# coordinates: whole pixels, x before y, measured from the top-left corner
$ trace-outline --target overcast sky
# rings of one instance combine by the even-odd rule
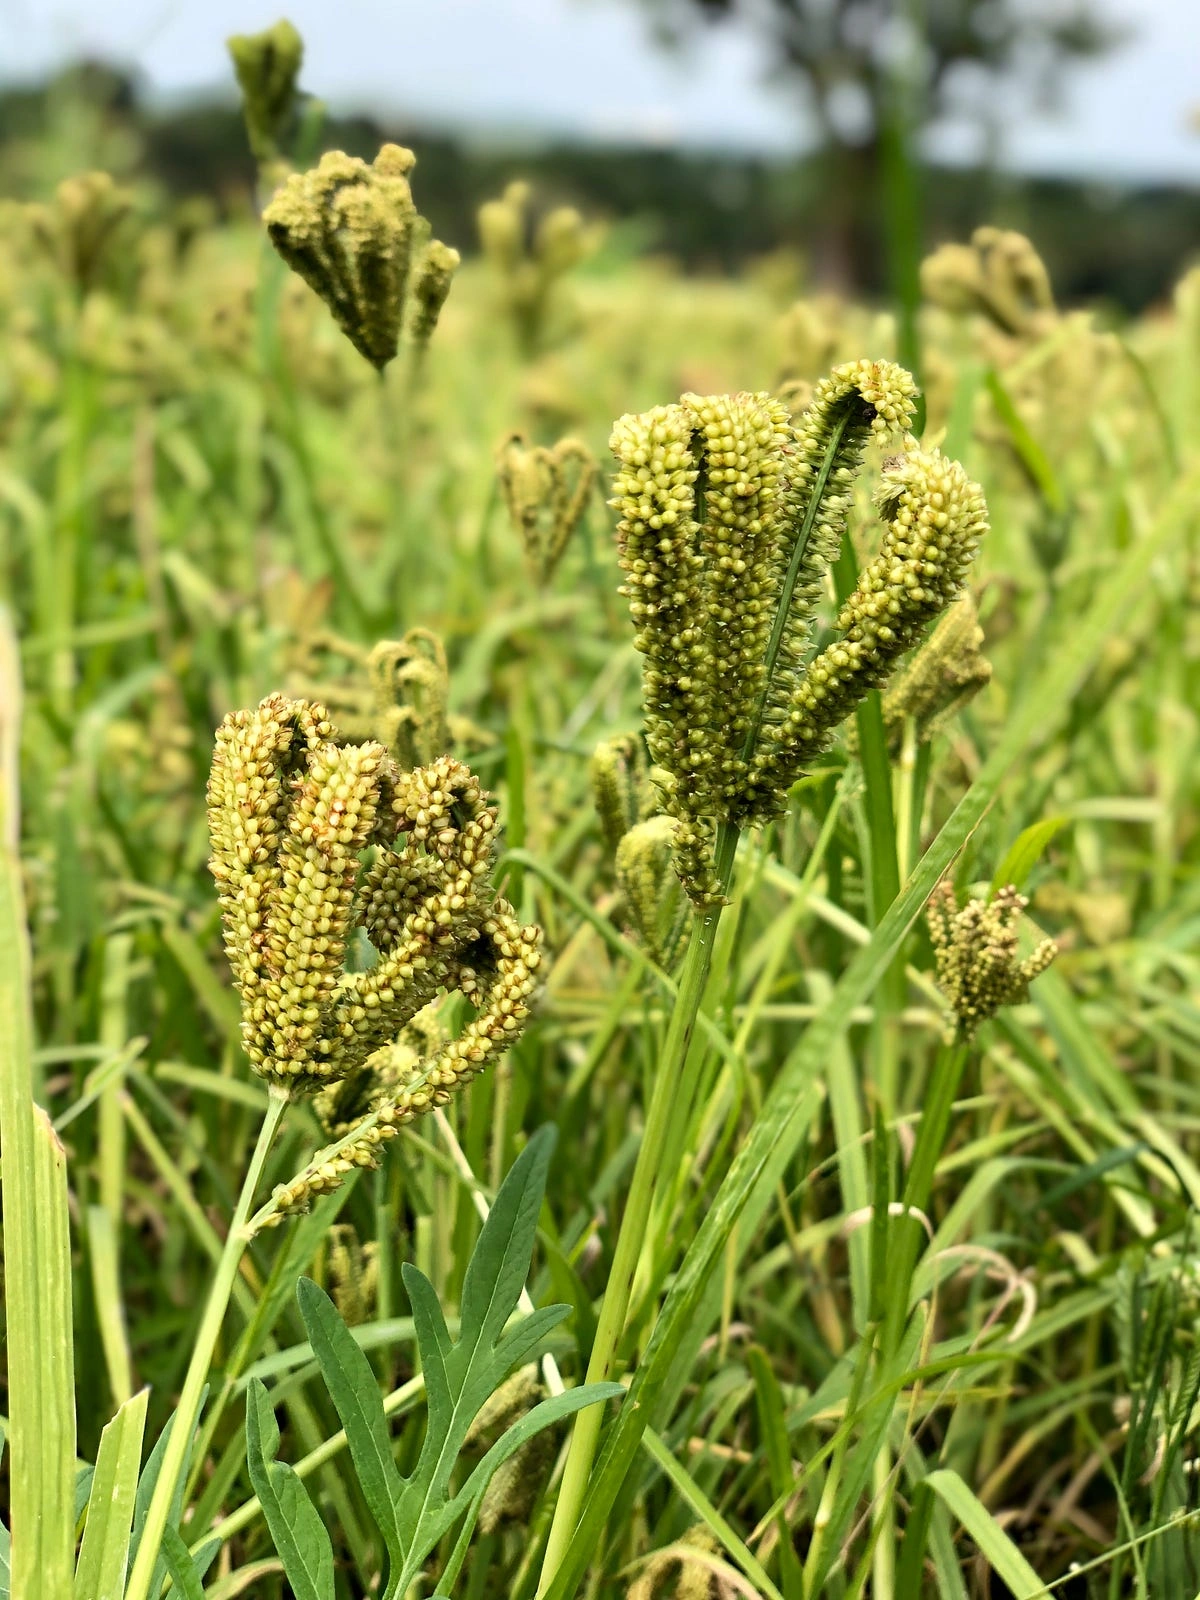
[[[654,50],[635,0],[0,0],[0,79],[27,78],[83,53],[135,65],[158,95],[194,95],[229,82],[223,39],[231,32],[258,30],[286,13],[301,30],[308,49],[303,84],[339,111],[365,107],[489,133],[499,130],[777,152],[795,149],[805,136],[803,120],[788,93],[763,86],[763,62],[754,38],[727,27],[709,30],[681,59]],[[1200,137],[1188,123],[1200,100],[1200,0],[1104,0],[1106,15],[1131,27],[1132,40],[1101,62],[1074,70],[1058,114],[1013,113],[1004,132],[1009,162],[1027,169],[1200,182]]]

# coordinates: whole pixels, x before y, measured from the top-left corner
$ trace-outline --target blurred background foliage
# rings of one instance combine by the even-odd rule
[[[768,267],[784,300],[814,279],[847,292],[877,295],[887,286],[880,139],[872,119],[865,141],[837,137],[832,112],[825,146],[793,159],[638,145],[516,144],[425,129],[399,113],[393,119],[325,114],[314,150],[340,148],[369,159],[387,138],[419,150],[425,209],[436,235],[463,249],[475,245],[475,212],[518,171],[530,179],[547,203],[569,203],[612,225],[598,267],[648,253],[668,257],[688,271],[736,273],[765,253],[776,257]],[[42,199],[60,179],[87,167],[101,167],[124,180],[138,179],[148,209],[194,197],[209,200],[222,220],[251,216],[256,173],[238,106],[229,95],[164,107],[151,104],[135,74],[96,61],[72,66],[45,83],[0,89],[0,197]],[[926,243],[965,236],[984,221],[1018,229],[1036,240],[1061,299],[1107,302],[1114,314],[1135,313],[1157,302],[1200,240],[1200,191],[1187,185],[1019,175],[995,163],[986,167],[926,166],[921,198]]]

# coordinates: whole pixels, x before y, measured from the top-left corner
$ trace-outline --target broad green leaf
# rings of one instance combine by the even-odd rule
[[[1015,1600],[1048,1600],[1050,1591],[1005,1532],[958,1474],[950,1469],[938,1469],[928,1475],[924,1481],[928,1489],[936,1493],[966,1529],[989,1564],[1011,1591]]]
[[[297,1600],[332,1600],[334,1593],[333,1553],[330,1537],[303,1484],[292,1467],[275,1459],[279,1444],[279,1432],[265,1386],[257,1378],[248,1385],[246,1420],[247,1458],[249,1474],[286,1576]]]
[[[121,1600],[124,1590],[128,1552],[141,1460],[141,1452],[149,1390],[143,1389],[124,1403],[102,1432],[89,1498],[87,1519],[75,1574],[74,1589],[75,1600]]]
[[[549,1333],[570,1315],[571,1307],[565,1304],[553,1304],[534,1311],[520,1321],[495,1345],[494,1364],[497,1369],[502,1365],[507,1372],[521,1365],[539,1351]]]
[[[165,1564],[173,1585],[172,1594],[177,1593],[181,1600],[204,1600],[202,1583],[198,1575],[191,1556],[179,1532],[169,1524],[164,1530],[162,1547]]]
[[[497,1469],[535,1434],[566,1416],[602,1401],[615,1399],[625,1393],[623,1385],[612,1383],[593,1383],[554,1397],[535,1408],[495,1443],[431,1528],[450,1529],[460,1515],[463,1520],[449,1558],[438,1582],[443,1589],[453,1589],[466,1555],[487,1487]],[[539,1419],[536,1427],[526,1429],[523,1425],[535,1416]],[[560,1402],[570,1400],[570,1404],[559,1409]]]
[[[313,1350],[347,1436],[347,1442],[365,1500],[383,1536],[394,1569],[404,1564],[407,1544],[398,1513],[404,1484],[394,1463],[387,1423],[375,1374],[329,1297],[310,1279],[302,1278],[297,1288],[297,1299]]]
[[[412,1306],[414,1330],[425,1380],[429,1426],[427,1439],[437,1430],[444,1430],[452,1405],[445,1359],[452,1343],[433,1287],[423,1273],[409,1263],[405,1263],[400,1272]]]
[[[430,1308],[433,1293],[413,1267],[404,1268],[405,1287],[418,1293],[413,1305],[418,1346],[423,1364],[442,1361],[449,1404],[443,1412],[431,1399],[428,1434],[407,1495],[410,1505],[418,1498],[422,1505],[445,1494],[453,1465],[476,1413],[515,1363],[517,1350],[524,1356],[532,1346],[520,1329],[513,1331],[517,1344],[501,1338],[506,1323],[516,1308],[530,1265],[543,1193],[555,1135],[551,1127],[534,1134],[501,1186],[482,1229],[464,1279],[458,1342],[450,1345],[439,1310],[434,1322]],[[532,1316],[540,1335],[563,1316],[569,1308],[546,1308]]]
[[[297,1296],[313,1350],[342,1421],[362,1490],[390,1554],[387,1600],[405,1591],[445,1532],[465,1513],[475,1510],[492,1472],[527,1440],[563,1416],[623,1392],[614,1384],[577,1389],[543,1402],[515,1424],[483,1458],[453,1500],[448,1499],[455,1464],[475,1416],[515,1366],[529,1358],[570,1309],[553,1305],[533,1312],[505,1334],[506,1324],[518,1306],[532,1256],[554,1134],[548,1127],[534,1135],[500,1187],[465,1274],[458,1341],[452,1341],[431,1283],[409,1263],[402,1270],[412,1307],[413,1326],[424,1375],[428,1410],[425,1441],[412,1476],[403,1480],[395,1467],[385,1415],[370,1365],[329,1298],[311,1281],[302,1279]]]
[[[519,1300],[532,1257],[539,1213],[555,1137],[554,1129],[548,1127],[537,1131],[513,1166],[497,1194],[466,1271],[462,1297],[459,1349],[469,1350],[478,1345],[495,1342]]]
[[[1056,815],[1040,820],[1023,830],[1005,854],[997,868],[991,884],[991,893],[995,894],[1000,888],[1011,884],[1019,890],[1023,888],[1032,870],[1056,834],[1073,820],[1069,815]]]

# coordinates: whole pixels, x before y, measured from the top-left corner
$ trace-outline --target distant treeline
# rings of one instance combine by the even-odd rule
[[[476,246],[476,208],[515,176],[530,178],[544,203],[572,202],[587,214],[629,224],[624,237],[644,250],[668,254],[689,270],[735,271],[753,257],[790,245],[818,263],[831,173],[819,155],[789,161],[618,145],[521,147],[452,136],[405,122],[325,116],[317,146],[372,156],[384,139],[395,139],[417,150],[420,206],[441,238],[469,251]],[[1164,297],[1179,272],[1200,254],[1200,186],[1136,185],[1027,177],[941,166],[927,171],[923,194],[927,243],[965,237],[984,220],[1015,227],[1032,236],[1051,269],[1057,292],[1063,301],[1104,300],[1134,313]],[[0,90],[0,193],[23,197],[46,165],[28,160],[30,146],[59,138],[82,113],[130,154],[131,165],[174,198],[209,195],[228,213],[249,206],[255,178],[240,115],[234,104],[218,100],[165,110],[146,107],[131,76],[91,63],[43,85]],[[856,280],[843,286],[868,294],[882,291],[884,277],[882,244],[873,240],[871,208],[864,204],[854,261],[839,265]]]

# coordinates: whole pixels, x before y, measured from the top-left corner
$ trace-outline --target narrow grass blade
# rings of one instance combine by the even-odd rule
[[[20,703],[16,648],[6,612],[0,611],[0,1153],[3,1159],[3,1188],[11,1498],[12,1588],[16,1595],[38,1595],[40,1600],[67,1600],[72,1592],[74,1537],[75,1414],[69,1221],[65,1153],[44,1111],[34,1104],[29,950],[22,895],[18,837],[17,747]]]
[[[753,1553],[717,1509],[693,1478],[652,1430],[648,1430],[643,1438],[643,1446],[648,1454],[663,1471],[690,1510],[709,1530],[767,1600],[785,1600],[783,1596]]]
[[[937,1469],[924,1479],[927,1489],[937,1494],[966,1529],[991,1567],[1009,1588],[1016,1600],[1042,1600],[1050,1595],[1050,1591],[1004,1531],[957,1473],[949,1469]]]
[[[121,1600],[124,1587],[149,1391],[144,1389],[127,1401],[103,1430],[89,1497],[87,1519],[75,1575],[74,1600]]]
[[[759,1430],[766,1456],[772,1494],[779,1507],[775,1520],[780,1542],[780,1564],[785,1600],[803,1600],[803,1583],[802,1568],[794,1547],[788,1517],[788,1502],[795,1488],[795,1476],[786,1419],[786,1407],[776,1376],[764,1351],[757,1346],[751,1346],[747,1353],[747,1364],[754,1382]]]
[[[134,1560],[139,1548],[150,1503],[160,1474],[162,1464],[176,1420],[172,1416],[165,1425],[142,1471],[136,1494],[130,1550],[130,1562]],[[176,1528],[181,1517],[186,1470],[180,1474],[168,1518],[168,1527]],[[158,1595],[167,1572],[165,1555],[161,1551],[149,1592],[153,1595]],[[201,1394],[199,1410],[202,1414],[208,1391],[206,1386]]]
[[[105,1205],[92,1205],[87,1209],[87,1243],[92,1272],[92,1286],[109,1383],[114,1400],[122,1407],[132,1398],[132,1366],[120,1287],[117,1239],[113,1214]]]

